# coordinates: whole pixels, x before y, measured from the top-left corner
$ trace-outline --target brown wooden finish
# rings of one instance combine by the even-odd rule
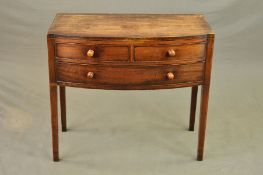
[[[65,86],[59,86],[60,88],[60,99],[61,115],[61,121],[62,131],[65,132],[67,131],[66,115],[66,97]]]
[[[57,63],[57,80],[62,82],[85,83],[89,85],[92,84],[96,84],[98,89],[101,84],[112,85],[154,85],[171,84],[192,82],[201,81],[203,80],[203,72],[204,64],[201,62],[199,63],[176,66],[160,66],[156,67],[136,66],[95,66],[83,65],[69,64]],[[174,74],[174,78],[170,80],[166,77],[168,72],[172,72]],[[94,72],[94,78],[87,77],[88,72]]]
[[[58,120],[57,103],[57,86],[52,86],[54,85],[50,86],[50,95],[51,113],[51,119],[52,133],[52,137],[53,155],[53,160],[55,161],[59,161],[59,154],[58,137]]]
[[[193,36],[178,37],[172,38],[149,38],[139,39],[127,38],[123,39],[119,38],[111,38],[113,39],[105,38],[90,38],[86,37],[60,36],[52,34],[48,34],[48,36],[54,38],[55,43],[60,44],[72,44],[93,45],[106,45],[104,44],[111,46],[115,45],[120,46],[129,46],[133,45],[140,46],[149,46],[168,45],[177,45],[194,44],[198,44],[207,43],[207,35]]]
[[[49,72],[49,81],[50,95],[50,99],[51,117],[52,137],[53,156],[53,158],[54,161],[59,161],[59,155],[58,136],[58,121],[57,102],[57,94],[56,75],[55,69],[54,48],[54,41],[53,39],[48,37],[47,39],[48,47],[48,54]]]
[[[199,128],[198,143],[197,156],[197,160],[201,161],[203,160],[204,148],[205,134],[207,118],[208,103],[209,93],[209,85],[204,85],[202,86],[201,99],[200,115]]]
[[[198,86],[202,85],[198,143],[197,160],[202,160],[203,158],[209,91],[211,75],[212,58],[214,34],[205,19],[203,15],[195,14],[181,15],[171,14],[74,14],[61,13],[56,15],[55,19],[49,29],[47,36],[48,43],[50,95],[52,135],[53,155],[54,161],[59,161],[58,133],[57,98],[57,86],[59,86],[60,92],[61,118],[62,131],[67,131],[66,114],[66,97],[65,86],[72,87],[115,90],[142,90],[165,89],[187,87],[192,87],[191,105],[190,112],[189,130],[194,130]]]
[[[179,83],[175,84],[149,85],[111,85],[103,84],[99,85],[99,88],[98,87],[98,85],[94,84],[81,83],[63,82],[58,81],[58,85],[71,87],[80,88],[99,89],[110,90],[151,90],[168,89],[179,88],[196,86],[202,84],[201,82],[197,82]]]
[[[56,85],[56,78],[55,61],[55,47],[54,38],[52,38],[48,36],[47,37],[48,53],[48,60],[49,76],[49,84],[52,85]]]
[[[75,14],[59,13],[56,17],[49,30],[49,34],[53,34],[63,36],[70,36],[99,38],[103,37],[104,38],[165,38],[174,37],[193,36],[204,35],[212,33],[211,29],[205,20],[203,14],[189,14],[185,15],[171,14]]]
[[[189,129],[189,131],[194,131],[195,119],[196,112],[197,96],[198,90],[198,86],[193,86],[192,88],[191,97],[191,101],[190,114]]]
[[[199,61],[204,60],[205,52],[205,44],[188,44],[190,45],[170,46],[172,45],[166,46],[145,47],[136,47],[135,50],[135,60],[138,61],[161,61],[170,62],[172,61],[181,63],[181,64],[187,61]],[[170,50],[170,55],[169,53]]]
[[[57,44],[56,47],[56,51],[57,55],[56,56],[61,58],[65,58],[80,59],[84,60],[97,62],[104,61],[128,61],[129,59],[129,51],[127,46],[111,46],[95,45],[91,45],[71,44]],[[87,52],[91,52],[93,51],[94,52],[93,56],[88,56]]]
[[[212,60],[214,41],[214,35],[210,35],[208,36],[207,55],[205,69],[204,85],[202,86],[201,103],[200,112],[199,131],[198,140],[197,159],[199,161],[203,160],[204,149],[205,135],[207,118],[208,106],[209,92],[210,84],[211,72],[212,64]]]

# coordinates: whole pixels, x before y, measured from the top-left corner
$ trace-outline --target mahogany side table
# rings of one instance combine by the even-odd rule
[[[207,116],[210,81],[214,38],[214,34],[205,19],[203,15],[197,14],[88,14],[83,14],[61,13],[56,15],[55,19],[50,27],[47,35],[50,90],[51,116],[52,134],[53,156],[53,161],[59,161],[58,127],[57,90],[59,86],[60,99],[62,132],[67,130],[66,121],[66,105],[65,86],[73,87],[114,90],[149,90],[188,87],[192,87],[189,128],[190,132],[194,130],[198,85],[202,86],[199,128],[198,139],[197,160],[203,160],[205,135]]]

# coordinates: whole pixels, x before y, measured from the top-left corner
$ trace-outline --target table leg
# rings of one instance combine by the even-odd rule
[[[67,127],[66,116],[66,97],[65,90],[65,86],[59,86],[60,88],[60,99],[61,115],[61,119],[62,131],[65,132],[67,131]]]
[[[189,131],[194,131],[195,120],[196,110],[197,96],[198,90],[198,86],[193,86],[192,88],[191,97],[191,101],[190,114],[189,129]]]
[[[53,160],[55,161],[59,161],[59,154],[58,137],[58,121],[57,104],[57,85],[50,85],[50,96],[51,114],[51,118],[52,134],[52,138],[53,156]]]
[[[202,85],[201,103],[200,112],[199,130],[198,141],[198,147],[197,156],[197,160],[202,161],[203,159],[204,148],[205,136],[206,127],[207,117],[208,106],[209,92],[209,86],[211,85],[207,84],[209,85]]]

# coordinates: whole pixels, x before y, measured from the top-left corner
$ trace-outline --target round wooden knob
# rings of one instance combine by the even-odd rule
[[[94,50],[88,50],[87,53],[88,58],[89,57],[93,57],[94,55]]]
[[[169,49],[168,51],[168,55],[171,57],[175,56],[176,54],[175,50],[173,49]]]
[[[168,72],[167,74],[167,78],[170,80],[173,80],[175,76],[174,75],[172,72]]]
[[[88,72],[87,75],[88,78],[92,79],[94,76],[94,72]]]

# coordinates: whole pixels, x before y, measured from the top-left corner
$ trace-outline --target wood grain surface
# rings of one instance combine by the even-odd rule
[[[61,63],[57,64],[57,80],[64,82],[82,83],[91,84],[96,84],[99,89],[101,84],[116,85],[116,86],[131,85],[157,85],[168,84],[185,83],[199,81],[203,81],[203,71],[204,65],[201,61],[200,63],[191,64],[175,66],[160,66],[156,67],[144,66],[104,66],[98,66],[70,64],[65,64]],[[168,72],[172,72],[176,77],[172,80],[168,80],[167,75]],[[93,72],[95,76],[91,79],[87,77],[88,72]]]
[[[128,46],[122,46],[110,45],[112,46],[106,45],[92,45],[72,44],[57,44],[56,47],[56,56],[62,58],[82,59],[85,60],[96,61],[100,62],[101,61],[128,61],[129,59],[129,50]],[[94,56],[90,57],[87,56],[87,52],[92,49],[94,52]]]
[[[118,38],[141,38],[176,37],[191,36],[206,35],[212,33],[212,31],[205,19],[203,15],[199,14],[190,14],[186,15],[182,14],[83,14],[73,14],[61,13],[57,14],[52,24],[49,29],[48,34],[65,36],[90,37],[97,38],[95,37]]]
[[[135,60],[138,61],[173,61],[192,60],[199,61],[204,59],[205,51],[205,44],[188,44],[190,45],[185,45],[175,46],[171,45],[167,46],[163,46],[159,45],[160,46],[135,47]],[[175,56],[170,56],[168,52],[169,50],[173,50],[175,52]]]

